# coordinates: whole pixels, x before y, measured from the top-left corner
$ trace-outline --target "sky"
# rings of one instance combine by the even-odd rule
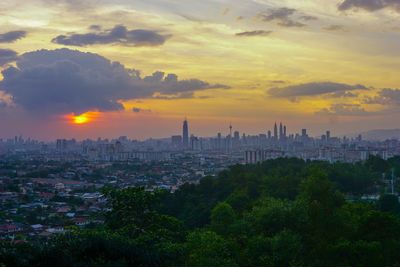
[[[400,108],[400,0],[140,0],[1,0],[0,6],[0,138],[22,135],[39,139],[117,137],[123,135],[137,139],[166,137],[180,133],[184,118],[188,119],[191,133],[202,136],[213,136],[220,132],[227,135],[230,123],[235,130],[249,134],[264,133],[272,128],[275,121],[287,124],[289,132],[298,132],[303,128],[309,129],[310,134],[316,136],[328,130],[334,135],[343,135],[375,129],[399,128]]]

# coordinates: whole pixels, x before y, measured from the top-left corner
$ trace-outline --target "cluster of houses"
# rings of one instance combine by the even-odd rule
[[[0,238],[15,240],[32,240],[50,237],[67,231],[73,227],[87,227],[94,224],[102,224],[104,220],[104,213],[108,211],[107,201],[102,192],[103,186],[119,188],[138,186],[144,187],[148,190],[163,189],[173,192],[186,183],[198,183],[201,178],[207,175],[214,175],[233,163],[223,157],[207,157],[191,154],[177,158],[173,161],[161,161],[145,162],[141,161],[113,163],[80,161],[72,162],[42,161],[0,160]]]

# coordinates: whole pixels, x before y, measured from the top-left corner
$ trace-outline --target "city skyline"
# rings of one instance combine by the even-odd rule
[[[217,132],[225,132],[229,124],[250,134],[266,132],[275,121],[285,121],[293,132],[306,128],[315,136],[322,135],[327,129],[340,136],[360,133],[375,129],[398,129],[400,112],[400,79],[397,71],[400,66],[398,58],[400,8],[396,1],[312,0],[303,1],[287,0],[213,0],[180,2],[168,0],[133,1],[89,0],[84,2],[67,0],[46,0],[18,1],[5,0],[0,3],[0,138],[22,135],[44,140],[75,137],[79,139],[127,135],[133,139],[160,138],[178,134],[182,118],[187,117],[191,122],[193,132],[200,136],[212,136]]]
[[[171,139],[172,143],[179,143],[184,148],[189,148],[190,144],[191,138],[223,138],[242,139],[248,137],[264,137],[269,140],[282,141],[296,138],[297,137],[324,138],[330,139],[331,137],[338,138],[360,138],[364,134],[359,132],[346,135],[332,135],[330,129],[325,130],[321,130],[320,134],[316,134],[310,133],[309,129],[305,128],[301,128],[297,130],[287,130],[290,129],[284,122],[275,122],[271,127],[259,132],[247,132],[242,129],[236,128],[230,123],[224,130],[208,135],[202,135],[196,132],[190,132],[190,122],[186,117],[181,124],[181,134],[177,128],[172,134],[159,137],[155,137],[149,136],[143,139],[132,138],[129,136],[123,134],[109,137],[105,136],[98,136],[94,138],[90,138],[88,137],[80,139],[75,137],[62,136],[52,139],[47,140],[41,139],[36,139],[30,135],[25,136],[21,134],[12,136],[8,136],[4,138],[0,137],[0,141],[5,141],[14,140],[15,143],[30,140],[34,141],[51,142],[70,139],[71,140],[81,141],[90,140],[117,140],[121,138],[126,138],[130,140],[144,141],[153,140]],[[375,137],[370,140],[380,140],[399,139],[395,136],[398,131],[400,134],[400,129],[393,129],[389,130],[390,137],[385,136],[385,130],[381,130],[378,129]],[[373,131],[367,132],[367,134],[375,131]]]
[[[305,134],[308,136],[307,129],[303,128],[298,131],[287,132],[287,125],[284,125],[281,121],[279,124],[279,131],[277,126],[277,122],[275,122],[273,127],[262,132],[256,133],[245,133],[247,132],[237,128],[234,128],[231,123],[225,130],[227,131],[217,132],[212,135],[206,136],[199,136],[194,132],[190,132],[189,127],[189,119],[185,118],[182,124],[182,135],[167,135],[160,138],[159,139],[174,137],[179,138],[179,142],[181,142],[184,147],[188,147],[190,140],[189,140],[191,136],[199,137],[203,137],[207,138],[220,136],[233,138],[238,137],[240,138],[245,136],[264,135],[269,139],[281,140],[293,136]],[[15,139],[15,140],[23,138],[31,138],[31,136],[24,136],[21,134],[13,136],[9,136],[6,138],[0,138],[0,140]],[[60,136],[60,137],[53,140],[46,140],[51,141],[63,139],[64,137]],[[110,139],[107,137],[99,136],[96,138],[105,139]],[[123,135],[118,136],[121,137],[125,137],[129,138],[129,136]],[[143,140],[155,138],[150,136]],[[330,130],[326,130],[325,134],[329,132],[330,134]],[[272,129],[274,129],[274,133],[272,136]],[[319,137],[317,134],[312,137]],[[113,139],[117,139],[117,136],[114,136]],[[71,139],[77,139],[72,137]],[[92,139],[90,138],[84,138],[87,139]],[[39,140],[42,141],[47,141],[45,140]],[[131,140],[135,140],[134,138]]]

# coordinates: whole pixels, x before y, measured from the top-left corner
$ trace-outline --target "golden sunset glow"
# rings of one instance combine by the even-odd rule
[[[75,116],[74,119],[74,123],[77,124],[84,124],[89,122],[89,117],[88,119],[87,115],[83,114],[81,115]]]
[[[66,117],[71,124],[78,125],[83,125],[88,124],[97,120],[99,117],[101,113],[100,112],[96,112],[90,111],[88,112],[76,115],[74,114],[70,114],[66,116]]]
[[[393,127],[392,122],[400,115],[400,77],[398,73],[400,66],[398,44],[400,11],[389,4],[378,9],[371,8],[368,1],[332,0],[279,0],[131,1],[126,0],[112,1],[65,1],[50,5],[44,0],[25,1],[22,6],[7,0],[1,1],[0,34],[25,32],[6,42],[0,43],[4,55],[0,62],[6,62],[0,69],[5,69],[14,64],[17,55],[23,58],[22,75],[12,75],[15,70],[5,71],[0,77],[6,81],[0,89],[0,107],[5,104],[28,112],[49,110],[58,117],[68,115],[68,126],[74,131],[77,125],[89,125],[98,120],[99,112],[72,113],[77,110],[101,110],[103,133],[111,133],[112,129],[126,130],[133,135],[143,132],[139,137],[172,135],[176,126],[170,124],[170,120],[181,120],[186,116],[202,126],[203,134],[214,134],[230,122],[238,128],[246,128],[247,133],[264,131],[277,120],[283,120],[297,130],[306,127],[321,132],[328,127],[345,134],[353,131],[354,123],[362,129]],[[41,76],[42,64],[55,73],[62,69],[62,79],[53,79],[49,76]],[[144,120],[143,124],[135,124],[140,129],[127,128],[130,120]],[[97,131],[90,127],[80,127],[89,135],[97,135]],[[14,120],[12,115],[0,117],[5,125]],[[57,97],[58,104],[53,101],[53,88],[61,88]],[[130,33],[123,37],[113,35],[120,32]],[[100,56],[110,62],[100,64]],[[26,87],[26,80],[30,81],[31,88]],[[155,72],[164,75],[152,77]],[[157,125],[166,125],[161,131]],[[351,4],[338,5],[345,2],[355,2]],[[34,53],[29,57],[23,57],[27,53]],[[56,54],[50,54],[58,50],[64,50]],[[81,70],[77,76],[74,69]],[[36,71],[32,71],[32,66],[37,66]],[[46,84],[45,88],[35,86]]]

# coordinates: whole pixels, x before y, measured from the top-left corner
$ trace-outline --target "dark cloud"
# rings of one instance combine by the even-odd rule
[[[287,27],[303,27],[307,25],[305,24],[297,21],[291,20],[285,20],[287,21],[278,22],[279,27],[280,26]]]
[[[136,113],[151,112],[153,112],[149,109],[145,109],[137,107],[133,107],[132,110],[132,112]]]
[[[392,105],[396,106],[400,105],[400,89],[396,89],[386,88],[379,91],[377,96],[367,98],[363,101],[367,104],[371,104],[388,105]]]
[[[89,110],[110,111],[123,109],[120,100],[151,98],[158,95],[171,96],[182,94],[192,94],[197,91],[219,88],[227,89],[226,85],[212,84],[195,79],[180,81],[174,73],[166,75],[161,72],[156,72],[150,76],[141,78],[139,71],[128,69],[118,62],[112,62],[105,58],[96,54],[66,49],[58,49],[56,50],[43,50],[27,53],[20,56],[17,62],[17,67],[10,67],[2,71],[4,78],[0,83],[0,88],[7,94],[12,96],[14,104],[31,112],[59,114],[74,112],[81,113]]]
[[[27,33],[26,31],[11,31],[9,32],[5,32],[7,33],[0,34],[0,43],[11,43],[16,41],[22,38],[26,37]]]
[[[101,31],[102,27],[99,25],[97,25],[93,24],[95,25],[90,25],[89,28],[90,30],[95,31]]]
[[[294,14],[294,13],[298,11],[295,9],[287,8],[283,7],[285,8],[281,8],[275,9],[270,11],[269,14],[262,14],[262,17],[264,21],[282,20],[286,20],[290,18],[290,16]]]
[[[356,97],[359,95],[353,92],[347,91],[337,91],[339,92],[331,93],[330,95],[331,97],[344,98],[349,98]]]
[[[330,25],[322,28],[325,30],[330,31],[345,31],[345,27],[342,25]]]
[[[372,12],[386,8],[391,8],[397,11],[400,11],[400,0],[346,0],[339,4],[338,8],[340,11],[344,11],[352,9],[361,9]]]
[[[0,47],[0,66],[2,66],[6,64],[14,61],[17,60],[18,56],[16,52],[12,50],[8,49],[1,49]]]
[[[266,13],[262,13],[258,14],[258,17],[263,21],[268,22],[273,21],[277,22],[278,25],[285,27],[302,27],[306,26],[306,24],[293,20],[292,17],[297,11],[296,9],[288,8],[284,7],[284,8],[273,9]]]
[[[277,88],[271,88],[268,92],[269,95],[274,97],[294,99],[301,97],[309,96],[328,95],[332,97],[340,97],[353,96],[353,94],[349,95],[349,91],[358,90],[367,90],[366,86],[360,85],[349,85],[340,83],[326,82],[320,82],[318,83],[310,83],[290,86]]]
[[[48,5],[50,5],[56,7],[62,8],[63,10],[66,9],[69,11],[80,12],[85,12],[89,10],[89,8],[92,12],[98,6],[99,2],[98,0],[83,0],[85,1],[79,0],[40,0],[43,2]]]
[[[120,44],[138,46],[159,46],[164,44],[172,35],[163,35],[155,31],[142,29],[128,30],[124,25],[118,25],[114,27],[114,28],[100,32],[95,29],[91,29],[96,32],[81,34],[59,35],[51,41],[54,43],[71,46],[83,46],[101,44]]]
[[[177,13],[177,15],[189,21],[194,22],[201,23],[206,22],[202,19],[198,18],[191,15],[185,14]]]
[[[257,30],[255,31],[248,31],[237,33],[234,35],[241,37],[245,37],[262,36],[267,36],[271,34],[273,32],[271,31]]]
[[[271,80],[270,82],[274,84],[283,84],[287,82],[283,80],[282,80]]]
[[[348,116],[361,116],[370,115],[371,113],[365,110],[361,105],[357,104],[345,104],[341,103],[343,104],[333,104],[331,107],[323,109],[317,112],[316,113],[316,114],[321,115],[329,115]]]
[[[154,94],[152,98],[157,99],[168,100],[187,99],[210,99],[214,97],[207,95],[203,95],[197,96],[193,93],[195,92],[179,92],[181,93],[169,94],[164,94],[160,93]],[[224,87],[221,89],[226,89],[229,87]]]
[[[318,20],[318,17],[309,15],[304,15],[298,18],[302,19],[300,20],[309,21],[313,21]]]

